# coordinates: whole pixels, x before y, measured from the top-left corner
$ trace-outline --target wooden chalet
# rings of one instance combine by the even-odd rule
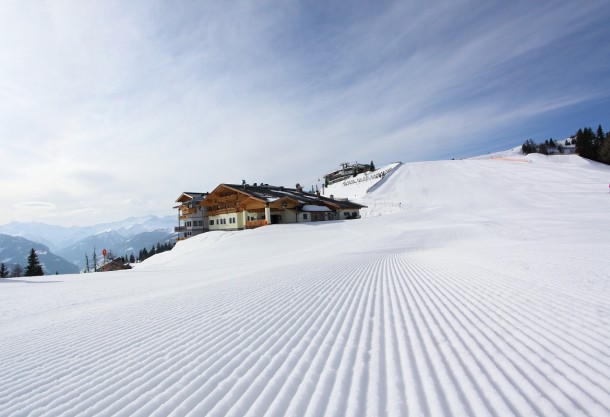
[[[360,217],[360,210],[364,206],[345,200],[337,200],[321,196],[317,194],[303,192],[302,189],[292,189],[264,184],[258,185],[249,185],[245,183],[241,185],[231,184],[220,184],[201,201],[198,205],[205,207],[209,225],[209,230],[239,230],[273,224],[297,223],[334,220],[353,219]]]
[[[122,258],[117,258],[105,263],[99,270],[102,272],[104,272],[133,269],[129,263],[125,263],[120,259]]]
[[[181,240],[204,232],[209,230],[207,216],[206,218],[205,207],[198,205],[209,193],[193,192],[184,192],[176,199],[176,202],[181,204],[173,208],[178,209],[178,226],[174,228],[174,231],[179,234],[176,240]]]

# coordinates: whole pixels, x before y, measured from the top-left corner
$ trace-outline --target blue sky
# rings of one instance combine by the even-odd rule
[[[171,214],[173,202],[182,191],[209,191],[222,182],[262,182],[289,186],[315,179],[345,161],[385,163],[460,158],[511,148],[528,139],[564,138],[584,126],[610,128],[610,4],[606,1],[374,1],[180,1],[7,1],[0,3],[0,135],[0,224],[16,221],[37,221],[65,225],[98,223],[147,214]]]

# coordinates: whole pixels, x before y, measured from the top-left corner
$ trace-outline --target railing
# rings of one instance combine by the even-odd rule
[[[197,207],[193,207],[191,208],[182,208],[180,209],[180,213],[181,215],[185,215],[192,214],[197,212]]]
[[[186,226],[176,226],[178,227],[174,227],[174,232],[183,232],[187,231],[187,230]]]
[[[266,220],[255,220],[253,221],[247,221],[246,224],[246,228],[249,229],[255,228],[268,225]]]
[[[208,215],[206,216],[212,216],[220,214],[236,213],[237,212],[237,208],[233,207],[231,208],[227,208],[212,210],[208,210],[206,214]]]

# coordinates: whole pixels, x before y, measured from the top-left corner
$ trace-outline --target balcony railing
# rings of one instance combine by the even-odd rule
[[[225,208],[221,209],[209,210],[207,212],[207,216],[212,216],[222,214],[235,213],[237,212],[237,208],[233,207],[231,208]]]
[[[180,208],[180,213],[181,215],[185,215],[192,214],[197,212],[197,207],[192,207],[194,208]]]
[[[186,232],[187,230],[186,226],[176,226],[178,227],[174,227],[174,232],[178,232],[176,233],[182,232]]]
[[[255,228],[268,225],[266,220],[255,220],[253,221],[247,221],[246,224],[246,228],[249,229]]]

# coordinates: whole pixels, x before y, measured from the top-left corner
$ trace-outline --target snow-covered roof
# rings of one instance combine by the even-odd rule
[[[265,184],[256,186],[247,184],[237,185],[239,184],[222,184],[225,186],[249,195],[260,200],[267,202],[272,202],[284,198],[290,198],[302,205],[321,206],[327,206],[337,207],[341,209],[359,209],[365,206],[346,200],[337,200],[311,193],[300,191],[293,189],[280,186],[273,186]]]
[[[301,209],[301,211],[310,212],[330,212],[333,211],[329,208],[325,206],[313,205],[304,205]]]

